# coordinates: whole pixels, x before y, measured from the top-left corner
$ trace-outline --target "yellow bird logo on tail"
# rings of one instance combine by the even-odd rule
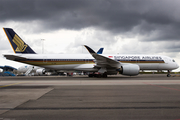
[[[14,39],[13,37],[13,41],[17,46],[17,47],[15,51],[18,52],[24,52],[26,50],[27,46],[21,39],[22,38],[19,38],[15,33]]]

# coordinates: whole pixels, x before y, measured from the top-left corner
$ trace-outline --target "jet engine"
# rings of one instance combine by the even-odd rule
[[[117,70],[121,73],[120,74],[124,75],[133,76],[138,75],[140,70],[139,66],[135,64],[125,64],[127,65],[122,65],[120,69]]]
[[[36,72],[38,75],[44,75],[46,71],[44,70],[46,69],[41,68],[43,69],[37,69]]]

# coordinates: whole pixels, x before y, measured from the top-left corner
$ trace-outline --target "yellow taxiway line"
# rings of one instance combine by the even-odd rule
[[[15,83],[6,85],[0,86],[0,88],[11,86],[24,83],[28,83],[26,82],[17,82],[19,83]]]

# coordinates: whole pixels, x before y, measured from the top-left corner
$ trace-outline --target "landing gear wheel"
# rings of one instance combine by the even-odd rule
[[[93,74],[89,74],[88,77],[93,77]]]
[[[103,78],[107,78],[107,74],[105,72],[103,75]]]
[[[171,75],[169,74],[167,74],[167,77],[171,77]]]
[[[103,76],[100,74],[98,74],[97,77],[100,78]]]

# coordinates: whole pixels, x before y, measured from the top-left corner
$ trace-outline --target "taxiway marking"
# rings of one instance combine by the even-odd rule
[[[19,83],[15,83],[6,85],[0,86],[0,88],[11,86],[24,83],[28,83],[26,82],[17,82]]]

